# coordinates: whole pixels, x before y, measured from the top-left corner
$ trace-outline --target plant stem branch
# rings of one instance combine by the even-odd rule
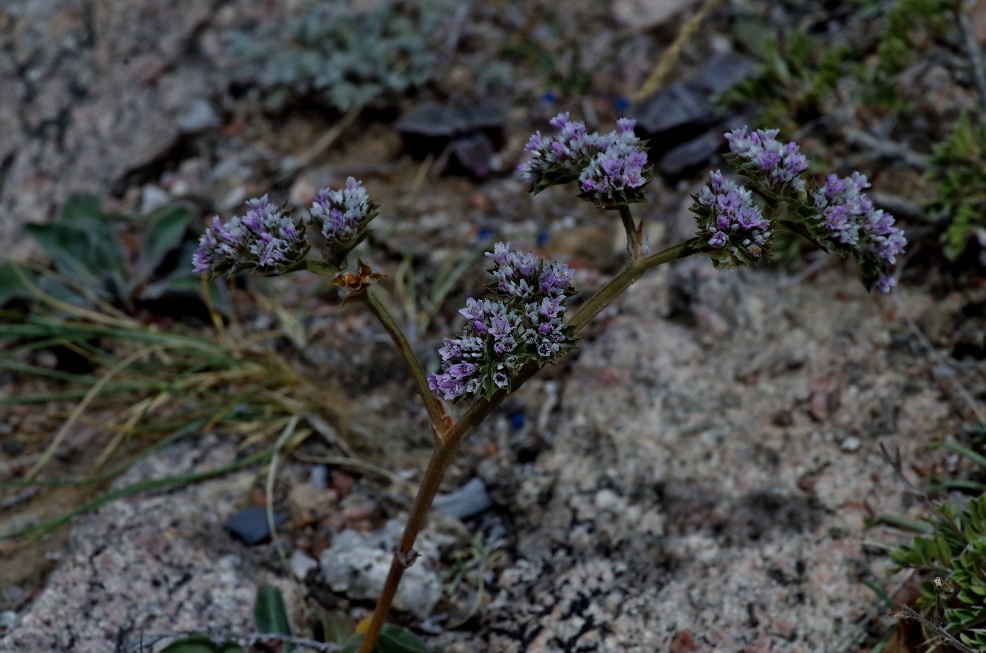
[[[391,337],[405,361],[417,387],[423,403],[429,415],[434,430],[439,440],[450,427],[451,421],[439,399],[431,391],[428,385],[427,377],[421,364],[415,355],[403,331],[379,296],[379,291],[371,287],[357,297],[367,305],[367,306]],[[339,273],[339,268],[315,260],[305,260],[305,269],[321,276],[332,277]]]
[[[424,369],[414,353],[401,328],[379,297],[379,291],[372,286],[364,293],[360,297],[391,337],[410,371],[439,440],[441,442],[450,426],[450,421],[440,401],[430,389]]]
[[[329,265],[320,261],[309,259],[305,259],[303,262],[304,269],[323,277],[333,277],[340,272],[340,269],[336,266]]]
[[[416,538],[424,526],[433,501],[439,489],[445,473],[453,460],[462,440],[494,410],[509,393],[505,390],[498,390],[489,400],[481,397],[473,402],[462,416],[446,431],[436,447],[424,475],[405,527],[399,546],[393,557],[389,573],[358,653],[372,653],[393,601],[404,571],[413,563],[416,553],[413,548]],[[660,252],[633,260],[580,308],[569,322],[577,332],[584,328],[592,319],[648,270],[658,265],[680,259],[703,250],[705,244],[697,237]],[[532,361],[520,369],[514,378],[511,391],[515,390],[536,374],[540,367]]]
[[[632,260],[637,260],[641,258],[642,254],[642,246],[635,222],[630,211],[629,206],[625,205],[619,205],[618,210],[625,229],[627,240],[627,248]]]
[[[442,441],[436,447],[422,480],[398,548],[394,555],[389,572],[366,633],[358,653],[372,653],[382,627],[388,614],[404,571],[413,563],[416,553],[413,548],[417,536],[424,526],[433,501],[439,489],[445,473],[454,458],[461,441],[495,409],[507,395],[506,391],[500,390],[490,399],[478,398],[446,433]],[[537,370],[534,365],[534,370],[528,374],[528,379]]]
[[[675,246],[639,259],[632,260],[612,279],[602,287],[587,301],[579,308],[569,321],[570,325],[574,327],[577,332],[584,328],[588,323],[648,270],[659,265],[683,258],[700,251],[704,251],[705,243],[699,238],[692,238]]]

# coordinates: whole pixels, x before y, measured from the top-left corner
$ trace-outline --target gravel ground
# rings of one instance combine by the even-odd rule
[[[942,280],[935,271],[906,273],[892,298],[867,295],[841,261],[816,258],[798,274],[778,268],[717,273],[706,260],[689,260],[652,272],[603,316],[576,356],[527,385],[465,445],[448,487],[481,477],[494,506],[480,519],[435,519],[425,534],[446,564],[478,534],[498,552],[484,573],[468,576],[461,592],[438,606],[432,620],[403,616],[436,651],[744,651],[861,651],[893,624],[864,579],[897,592],[907,579],[887,579],[887,548],[901,541],[899,532],[867,527],[867,519],[883,513],[915,517],[925,510],[880,451],[899,452],[907,479],[919,485],[933,474],[962,474],[961,463],[928,446],[959,433],[973,418],[958,386],[982,402],[984,285]],[[220,0],[171,6],[150,0],[24,0],[0,9],[0,107],[0,243],[5,251],[28,251],[18,226],[50,219],[71,191],[96,192],[110,209],[135,211],[167,198],[184,198],[207,215],[237,208],[244,197],[268,189],[271,174],[334,123],[310,111],[275,118],[228,90],[221,36],[226,29],[277,19],[290,9],[264,0]],[[320,597],[317,577],[295,584],[281,568],[273,546],[245,547],[222,530],[223,521],[245,500],[255,479],[246,472],[181,489],[126,498],[80,518],[35,576],[55,565],[43,586],[4,587],[0,651],[124,651],[144,634],[199,629],[249,633],[254,592],[259,582],[275,582],[285,591],[295,623],[302,632]],[[621,257],[620,232],[565,195],[548,192],[532,201],[509,172],[532,126],[556,109],[527,99],[505,109],[510,124],[486,182],[429,176],[421,193],[419,163],[399,155],[401,145],[384,115],[365,116],[314,164],[274,190],[296,205],[324,181],[365,172],[368,188],[388,211],[378,220],[383,253],[412,252],[426,281],[490,229],[524,247],[542,239],[542,253],[570,262],[583,290],[597,285]],[[362,319],[344,311],[330,331],[343,346],[319,340],[305,356],[310,373],[333,379],[346,354],[359,361],[351,382],[368,392],[350,414],[367,416],[376,439],[366,452],[414,482],[428,451],[421,414],[403,377],[383,372],[397,364],[388,342]],[[291,490],[308,482],[311,464],[288,459],[278,485],[279,508],[326,510],[280,541],[317,555],[341,528],[381,532],[388,520],[406,516],[407,492],[357,476],[310,495]],[[645,26],[633,25],[634,2],[618,2],[613,10],[585,2],[551,19],[561,32],[592,28],[583,65],[605,70],[629,61],[606,79],[600,94],[625,94],[647,77],[657,41],[675,33],[688,1]],[[229,438],[208,433],[151,457],[116,483],[123,484],[229,463],[238,453]],[[686,208],[699,183],[680,170],[651,186],[655,202],[642,210],[655,247],[692,235]],[[515,29],[550,37],[535,19],[537,8],[509,3],[511,11],[477,7],[462,42],[479,51]],[[885,193],[902,187],[922,192],[918,173],[897,162],[883,170]],[[432,356],[445,326],[433,323],[413,340],[421,356]],[[732,52],[719,19],[715,32],[692,49]],[[465,63],[442,83],[476,91]],[[462,627],[445,632],[437,625],[462,616],[476,600],[480,608]],[[610,102],[595,96],[571,104],[589,115]],[[281,280],[275,286],[289,302],[308,291]],[[968,104],[971,92],[949,94],[949,111]],[[4,470],[16,469],[16,455],[3,451]],[[536,95],[533,82],[506,99]],[[356,599],[344,607],[359,616],[367,607]]]

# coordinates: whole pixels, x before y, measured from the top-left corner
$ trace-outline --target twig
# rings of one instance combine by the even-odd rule
[[[887,211],[896,217],[901,218],[906,218],[910,221],[919,222],[926,220],[926,212],[920,205],[909,201],[895,194],[873,190],[869,190],[868,194],[876,206]]]
[[[290,437],[294,434],[300,417],[299,415],[293,415],[279,437],[277,441],[269,464],[265,487],[266,517],[268,528],[271,534],[271,539],[284,568],[289,571],[291,567],[287,556],[278,538],[276,520],[274,514],[274,488],[277,468],[279,461],[279,455]]]
[[[357,105],[341,117],[338,122],[313,144],[311,148],[298,155],[292,163],[283,170],[269,178],[267,185],[271,186],[285,180],[313,161],[321,152],[328,148],[359,115],[363,109],[363,105]]]
[[[909,148],[892,141],[879,138],[869,133],[856,129],[848,128],[843,130],[843,135],[847,142],[859,145],[866,149],[887,157],[900,159],[910,166],[920,170],[927,170],[930,165],[927,157]]]
[[[938,634],[938,636],[952,646],[966,653],[979,653],[974,649],[967,646],[949,633],[940,625],[933,622],[925,617],[909,606],[905,605],[901,605],[893,614],[895,616],[900,616],[917,620],[923,625]]]
[[[888,450],[884,443],[880,443],[879,448],[881,455],[894,471],[899,480],[907,487],[910,492],[921,499],[924,504],[930,507],[930,502],[926,493],[919,489],[914,484],[904,473],[899,448],[893,454]]]
[[[253,633],[249,634],[185,631],[145,634],[140,636],[137,641],[131,643],[124,649],[130,653],[135,653],[164,640],[183,638],[198,635],[206,637],[217,645],[227,642],[244,642],[248,647],[259,643],[280,642],[308,648],[323,653],[337,653],[342,650],[342,646],[336,643],[322,642],[300,637],[271,633]]]
[[[671,70],[679,59],[685,45],[697,33],[702,22],[715,7],[720,0],[706,0],[696,14],[685,23],[674,40],[662,54],[651,74],[640,88],[631,98],[635,102],[639,101],[658,90]]]
[[[986,69],[985,71],[982,51],[976,39],[974,29],[969,16],[977,4],[976,0],[966,0],[958,11],[958,22],[962,34],[963,44],[968,56],[973,80],[980,99],[981,109],[980,113],[986,111]]]

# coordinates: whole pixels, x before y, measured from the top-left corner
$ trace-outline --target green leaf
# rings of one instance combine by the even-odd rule
[[[94,219],[83,221],[81,217],[75,217],[73,223],[55,222],[48,224],[28,224],[23,228],[53,260],[60,273],[87,287],[104,298],[114,299],[120,296],[125,267],[125,257],[123,249],[107,222]]]
[[[35,296],[22,280],[21,275],[32,281],[36,278],[36,274],[29,270],[15,263],[5,263],[0,266],[0,307],[14,299],[20,299],[31,300]]]
[[[431,653],[424,643],[409,631],[397,626],[387,624],[382,627],[377,643],[374,649],[374,653]],[[357,653],[364,636],[360,634],[348,640],[340,653]]]
[[[328,610],[313,602],[312,608],[315,616],[321,625],[323,634],[324,641],[339,644],[343,644],[352,637],[355,632],[356,625],[351,618],[347,616],[344,612],[335,610]]]
[[[154,211],[146,218],[147,224],[137,266],[137,276],[142,281],[147,280],[169,254],[180,248],[184,240],[185,234],[193,218],[193,213],[184,206],[167,206]],[[184,261],[178,264],[183,265]]]
[[[380,653],[430,653],[429,649],[425,646],[423,642],[406,629],[388,624],[383,626],[377,646]]]
[[[244,653],[244,650],[236,644],[231,642],[219,643],[214,642],[206,636],[202,635],[193,635],[175,641],[160,652],[163,653]]]
[[[258,589],[254,609],[254,619],[257,630],[262,633],[277,634],[291,636],[292,633],[282,594],[277,587],[267,584],[262,584]],[[285,643],[282,650],[289,653],[293,649],[289,644]]]
[[[74,194],[69,197],[59,213],[58,221],[65,224],[84,222],[101,216],[102,212],[100,200],[97,196],[88,194]]]

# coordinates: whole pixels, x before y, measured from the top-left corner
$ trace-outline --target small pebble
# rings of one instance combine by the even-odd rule
[[[17,619],[17,612],[10,610],[0,612],[0,630],[10,630],[15,626]]]
[[[226,530],[249,546],[258,544],[269,538],[271,534],[267,518],[267,512],[265,508],[252,506],[243,509],[231,516],[223,526]],[[286,515],[275,512],[274,517],[275,527],[282,525],[286,519]]]
[[[195,98],[190,101],[179,113],[176,117],[176,123],[182,131],[187,134],[199,133],[221,125],[222,120],[207,100],[200,98]]]
[[[493,503],[484,483],[480,478],[473,478],[456,491],[436,497],[433,504],[435,510],[460,519],[464,519],[481,513],[492,507]]]
[[[290,564],[293,574],[300,580],[304,580],[310,571],[318,567],[320,563],[303,551],[295,549],[292,554]]]
[[[171,195],[165,190],[158,186],[151,184],[145,184],[141,189],[140,210],[141,214],[146,214],[169,204],[172,200]]]
[[[843,440],[840,446],[841,450],[845,452],[850,453],[854,452],[860,449],[861,445],[860,439],[854,436],[850,436]]]
[[[310,483],[315,487],[321,489],[327,488],[328,480],[328,468],[324,465],[316,465],[312,467],[310,474]]]

